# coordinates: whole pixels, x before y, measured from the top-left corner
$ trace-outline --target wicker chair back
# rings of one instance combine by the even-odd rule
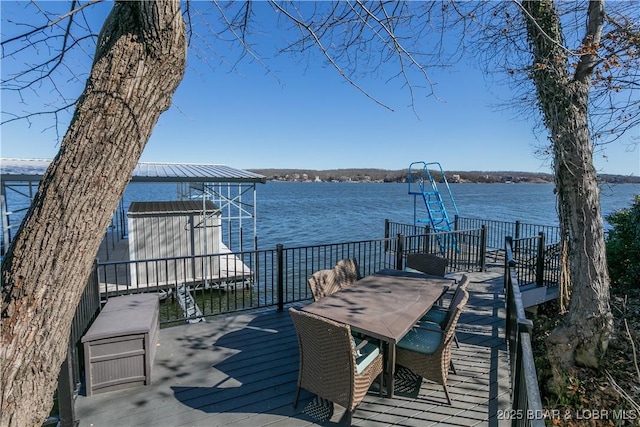
[[[455,334],[455,328],[463,308],[466,304],[469,296],[467,289],[462,289],[459,298],[452,302],[449,309],[453,313],[442,333],[439,345],[433,353],[425,353],[398,347],[396,354],[396,363],[409,369],[418,375],[426,379],[442,385],[445,393],[448,404],[451,405],[451,400],[446,386],[449,370],[453,367],[451,359],[451,347]]]
[[[448,260],[433,254],[417,253],[412,253],[407,255],[406,264],[407,267],[420,271],[427,274],[444,277],[445,275],[448,264]]]
[[[345,288],[350,286],[361,278],[358,265],[356,259],[344,259],[339,261],[332,269],[327,269],[316,271],[308,281],[309,286],[313,295],[314,301],[318,301],[324,297]]]
[[[289,309],[298,339],[300,357],[299,365],[298,388],[293,406],[296,407],[301,387],[316,394],[320,397],[343,406],[349,411],[348,418],[350,422],[352,412],[363,399],[374,380],[382,373],[383,367],[382,352],[360,373],[357,372],[356,355],[354,344],[349,326],[309,313],[291,308]]]

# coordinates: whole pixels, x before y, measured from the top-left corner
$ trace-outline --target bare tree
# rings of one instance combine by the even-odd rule
[[[548,343],[553,366],[566,369],[577,363],[584,366],[597,367],[613,329],[612,317],[609,302],[609,285],[597,175],[593,163],[593,150],[588,121],[588,98],[591,86],[591,79],[597,60],[597,46],[601,43],[604,20],[604,3],[596,1],[589,2],[588,18],[582,43],[583,51],[573,73],[569,72],[568,53],[564,43],[559,16],[551,2],[526,2],[522,5],[534,60],[531,73],[536,89],[539,104],[552,141],[556,186],[563,241],[569,250],[570,281],[573,285],[570,309],[565,321],[551,336]]]
[[[2,313],[1,421],[2,426],[39,426],[50,410],[58,372],[65,353],[71,322],[103,234],[158,118],[170,106],[172,96],[183,76],[186,58],[186,30],[178,1],[154,2],[125,2],[115,3],[98,39],[94,62],[83,93],[77,102],[75,112],[58,154],[47,171],[33,203],[2,264]]]
[[[499,43],[505,49],[492,60],[502,60],[513,77],[520,77],[519,96],[513,98],[521,104],[533,106],[540,114],[549,143],[541,148],[551,156],[555,179],[558,211],[562,234],[563,254],[562,296],[570,297],[568,311],[563,322],[548,339],[549,357],[554,373],[553,387],[562,391],[564,374],[576,365],[591,367],[599,366],[611,335],[613,326],[609,300],[609,283],[597,172],[593,162],[594,152],[620,137],[640,122],[637,72],[639,64],[638,35],[638,4],[617,2],[608,14],[603,1],[597,1],[555,4],[552,0],[515,2],[511,8],[493,9],[491,13],[482,13],[483,18],[494,18],[502,25],[486,25],[490,30],[483,34],[486,40],[505,39],[509,44]],[[496,52],[494,46],[489,52]]]
[[[574,365],[597,367],[602,359],[613,329],[612,316],[609,303],[609,281],[597,174],[593,164],[594,140],[613,139],[638,122],[638,113],[633,111],[633,102],[623,102],[621,108],[594,108],[594,103],[589,101],[590,95],[600,100],[604,97],[613,98],[623,84],[639,87],[635,79],[624,83],[628,75],[637,73],[638,51],[628,44],[633,41],[628,32],[637,32],[632,20],[622,24],[611,21],[615,25],[606,33],[607,18],[604,1],[590,1],[584,11],[584,26],[578,48],[573,51],[567,48],[558,11],[552,1],[533,2],[525,1],[522,5],[522,13],[526,24],[532,55],[531,77],[535,85],[539,106],[551,140],[559,213],[564,247],[568,254],[567,258],[571,296],[569,310],[562,323],[548,339],[549,356],[554,372],[554,385],[559,392],[564,388],[564,373]],[[608,101],[605,106],[614,104]]]

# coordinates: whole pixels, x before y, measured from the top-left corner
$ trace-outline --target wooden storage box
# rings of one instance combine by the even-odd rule
[[[155,354],[159,331],[159,299],[157,294],[137,294],[110,298],[90,328],[82,339],[84,350],[87,396],[97,393],[117,390],[151,383],[151,370]]]

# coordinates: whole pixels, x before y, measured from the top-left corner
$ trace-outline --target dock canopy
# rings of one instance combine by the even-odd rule
[[[207,164],[142,162],[137,164],[132,174],[131,182],[233,182],[266,183],[266,177],[249,171],[218,164]],[[0,160],[1,179],[3,183],[13,181],[40,181],[51,161],[44,159],[12,159],[8,158]]]
[[[256,220],[256,184],[263,184],[267,181],[265,176],[249,171],[216,164],[142,162],[137,164],[131,176],[130,183],[176,183],[176,199],[181,200],[210,200],[222,210],[223,227],[229,228],[225,231],[224,236],[238,235],[233,242],[245,242],[241,235],[248,220],[253,226],[253,241],[255,250],[257,229]],[[0,257],[4,254],[6,248],[13,237],[13,231],[18,229],[33,199],[46,171],[52,160],[44,159],[29,159],[1,158],[0,163],[0,215],[2,219],[0,238]],[[118,212],[114,213],[114,225],[120,232],[120,238],[126,237],[125,212],[126,208],[121,200]],[[231,241],[228,241],[229,248],[235,248]]]

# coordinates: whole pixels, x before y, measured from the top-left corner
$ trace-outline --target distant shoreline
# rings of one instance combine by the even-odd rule
[[[401,183],[406,182],[407,170],[356,169],[315,170],[299,169],[248,169],[252,172],[264,175],[268,181],[287,182],[351,182],[355,183],[366,182],[375,182],[382,183],[386,182]],[[529,183],[554,184],[554,178],[552,174],[544,173],[522,172],[445,171],[448,183]],[[615,184],[640,184],[640,177],[621,175],[603,174],[598,176],[600,182]]]

